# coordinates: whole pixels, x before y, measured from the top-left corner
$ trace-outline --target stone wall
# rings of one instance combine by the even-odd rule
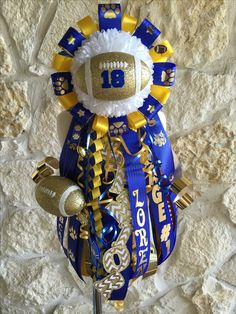
[[[236,313],[236,197],[235,148],[236,116],[235,112],[236,28],[236,0],[127,0],[122,2],[128,12],[141,18],[148,17],[162,32],[161,38],[169,39],[175,49],[174,61],[178,64],[177,82],[165,110],[168,122],[168,130],[174,149],[179,157],[187,176],[193,180],[195,202],[190,208],[179,214],[179,234],[176,248],[170,259],[159,267],[156,275],[143,281],[137,280],[129,289],[125,313],[137,313],[222,314]],[[0,135],[2,139],[0,149],[1,246],[1,313],[21,314],[50,313],[56,314],[79,313],[92,313],[91,283],[84,284],[78,281],[61,250],[56,236],[55,219],[38,208],[34,200],[34,184],[29,176],[37,162],[47,155],[59,156],[60,149],[56,131],[56,117],[62,110],[53,95],[49,81],[51,55],[57,48],[57,42],[68,27],[87,14],[96,17],[97,0],[0,0],[0,107],[1,112]],[[114,313],[113,307],[106,303],[104,313]]]

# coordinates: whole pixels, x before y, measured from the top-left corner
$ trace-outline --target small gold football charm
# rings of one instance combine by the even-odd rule
[[[108,52],[93,57],[86,63],[79,67],[76,77],[76,84],[83,92],[100,100],[112,101],[125,99],[133,96],[142,90],[146,87],[151,77],[150,71],[147,65],[141,60],[129,54],[121,52]]]
[[[35,196],[38,203],[44,210],[54,215],[59,216],[71,216],[77,214],[79,214],[84,207],[85,203],[84,197],[80,188],[73,181],[69,179],[64,177],[54,176],[48,176],[40,181],[37,185],[35,192]]]

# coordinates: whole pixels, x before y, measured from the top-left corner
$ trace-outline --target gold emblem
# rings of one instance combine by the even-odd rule
[[[80,131],[81,130],[81,126],[80,125],[76,125],[74,129],[76,130],[74,131]]]
[[[55,90],[59,93],[61,94],[59,95],[63,95],[68,91],[69,87],[69,83],[68,81],[65,77],[61,76],[63,77],[59,77],[53,84],[55,88]]]
[[[115,19],[120,12],[120,10],[118,6],[117,8],[115,4],[109,5],[111,4],[107,4],[102,6],[101,10],[104,14],[104,18],[107,19]]]
[[[73,134],[73,139],[78,140],[80,136],[78,135],[80,134]]]
[[[112,132],[116,135],[123,134],[127,129],[127,128],[126,124],[122,121],[120,122],[114,122],[111,126],[110,124],[110,128],[109,128],[111,132]]]
[[[114,308],[119,312],[123,312],[124,310],[124,301],[122,300],[116,300],[118,301],[114,301]]]
[[[171,69],[167,69],[166,71],[162,71],[161,79],[162,83],[163,81],[165,86],[170,86],[172,82],[173,83],[175,79],[175,71]]]
[[[80,109],[77,113],[79,116],[79,117],[83,117],[85,115],[85,111]]]
[[[72,36],[70,36],[67,40],[69,45],[74,45],[75,43],[76,38],[75,38]]]
[[[69,234],[72,239],[75,240],[77,239],[77,234],[73,227],[69,228]]]
[[[61,94],[59,95],[63,95],[68,91],[69,85],[68,80],[64,77],[60,77],[54,82],[55,90]]]
[[[171,228],[170,224],[166,224],[168,225],[164,225],[162,229],[161,236],[161,242],[167,241],[168,240]]]
[[[151,105],[150,104],[147,110],[148,111],[151,113],[153,113],[155,109],[155,107]]]
[[[154,145],[161,147],[165,145],[166,143],[166,138],[163,132],[161,131],[160,133],[156,134],[154,134]]]
[[[67,250],[69,251],[67,252],[68,256],[71,261],[75,262],[75,257],[72,251],[71,250]]]

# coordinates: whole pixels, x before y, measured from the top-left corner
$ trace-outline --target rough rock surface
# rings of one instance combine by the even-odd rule
[[[185,225],[185,229],[182,235],[179,239],[179,246],[172,259],[164,276],[167,280],[173,280],[178,283],[184,282],[195,277],[202,277],[210,269],[214,269],[218,263],[222,263],[233,247],[232,239],[229,228],[216,218],[186,218]]]
[[[42,18],[43,8],[44,6],[44,14],[45,12],[45,6],[48,0],[32,1],[23,0],[19,1],[15,1],[1,0],[1,13],[5,20],[8,28],[16,44],[19,53],[26,63],[29,63],[29,59],[33,51],[35,45],[36,37],[36,32],[41,16]]]
[[[223,206],[224,204],[228,212],[230,218],[233,223],[236,224],[236,185],[234,184],[228,189],[226,191],[223,196]]]
[[[50,97],[48,94],[44,99],[42,107],[38,109],[34,117],[32,122],[32,126],[30,130],[29,143],[29,147],[32,152],[40,151],[46,155],[50,155],[59,158],[61,147],[58,140],[57,129],[57,116],[63,111],[62,106],[60,106],[56,97]]]
[[[39,59],[45,64],[50,65],[52,58],[52,54],[58,51],[58,43],[67,29],[71,26],[76,27],[76,22],[86,16],[90,14],[93,18],[97,18],[97,2],[93,1],[77,0],[70,0],[66,1],[59,1],[56,12],[53,20],[50,26],[49,30],[44,39],[39,54]]]
[[[11,261],[7,259],[3,259],[1,262],[1,274],[3,285],[5,286],[3,300],[3,304],[17,304],[21,306],[26,306],[30,305],[37,306],[45,304],[62,297],[66,300],[75,292],[78,292],[78,288],[71,284],[70,279],[66,277],[65,267],[46,258],[33,258],[29,260],[25,260]]]
[[[168,104],[164,107],[167,115],[168,130],[170,135],[190,131],[192,129],[215,120],[215,117],[221,116],[222,117],[227,116],[232,106],[235,106],[236,96],[236,91],[235,87],[236,83],[236,78],[233,74],[216,75],[199,72],[191,70],[185,71],[180,69],[177,73],[178,76],[177,81],[173,89]]]
[[[222,280],[236,287],[236,275],[235,271],[236,263],[236,255],[234,255],[230,260],[225,263],[219,271],[217,275],[217,278]]]
[[[53,314],[69,314],[74,313],[87,314],[91,312],[92,314],[92,305],[90,304],[78,304],[76,305],[60,305],[54,310]]]
[[[189,314],[189,313],[193,314],[197,314],[196,308],[193,306],[191,302],[182,295],[181,290],[180,288],[175,288],[160,298],[158,304],[160,308],[160,313],[170,314],[174,313]]]
[[[22,255],[31,253],[36,254],[47,254],[53,252],[60,252],[59,240],[57,242],[56,227],[56,217],[53,216],[44,211],[40,208],[35,208],[31,210],[19,210],[13,213],[4,223],[2,230],[2,236],[1,247],[0,249],[4,255],[12,256],[13,255]],[[32,248],[32,243],[35,245]]]
[[[234,127],[234,121],[226,120],[220,120],[213,124],[199,129],[185,136],[182,136],[176,139],[173,146],[174,150],[178,156],[186,174],[195,179],[200,181],[201,180],[212,182],[222,182],[229,183],[235,181],[235,157],[234,150],[236,140]]]
[[[2,122],[0,125],[0,137],[12,138],[22,133],[30,117],[30,105],[28,101],[27,92],[27,82],[16,82],[18,81],[10,82],[5,82],[1,80],[0,83],[0,100],[1,116]]]
[[[176,51],[170,61],[177,62],[177,79],[169,100],[164,108],[167,118],[167,131],[173,146],[183,166],[184,174],[194,181],[193,195],[196,201],[186,210],[179,213],[178,237],[174,253],[167,261],[159,266],[155,275],[142,281],[138,280],[131,285],[126,299],[124,314],[236,314],[235,237],[236,220],[235,185],[235,148],[236,116],[235,112],[236,36],[236,0],[122,0],[121,4],[129,13],[137,16],[140,21],[147,16],[162,32],[158,41],[168,39]],[[97,18],[97,2],[93,0],[41,0],[37,1],[17,0],[0,0],[0,139],[0,219],[1,225],[0,312],[4,314],[92,314],[92,278],[84,283],[80,280],[60,248],[56,233],[55,218],[39,208],[34,199],[35,185],[30,176],[37,163],[47,155],[59,156],[61,149],[57,138],[56,119],[62,109],[53,95],[49,76],[52,72],[49,66],[54,52],[59,51],[58,42],[70,25],[76,28],[75,22],[87,15]],[[110,303],[103,305],[104,313],[117,313]]]
[[[212,314],[210,313],[219,314],[226,314],[231,313],[235,301],[236,295],[235,291],[226,287],[213,278],[210,277],[205,280],[201,289],[196,292],[192,299],[193,303],[196,304],[199,314]]]
[[[174,58],[178,65],[189,67],[194,67],[211,62],[223,56],[228,45],[229,39],[229,29],[226,21],[228,0],[218,0],[210,2],[206,0],[196,0],[192,1],[186,0],[169,0],[165,1],[149,0],[144,0],[132,1],[128,1],[127,11],[134,15],[139,15],[141,20],[147,16],[162,32],[161,39],[168,39],[174,48],[176,53]]]
[[[10,55],[5,41],[3,37],[1,35],[0,38],[0,74],[8,74],[12,72],[12,63]]]
[[[31,173],[32,173],[35,167],[36,161],[12,161],[6,162],[1,164],[0,169],[0,182],[7,201],[10,205],[22,207],[26,206],[30,206],[35,207],[36,205],[36,201],[34,197],[34,193],[35,185],[31,177]]]

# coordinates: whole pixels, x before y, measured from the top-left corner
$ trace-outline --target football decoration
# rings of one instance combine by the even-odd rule
[[[84,197],[81,190],[79,186],[77,185],[70,179],[58,176],[48,176],[40,181],[37,186],[35,192],[35,196],[38,203],[44,210],[54,215],[59,216],[63,216],[65,217],[75,215],[80,213],[84,207],[85,203]]]
[[[111,52],[98,55],[89,60],[87,64],[81,65],[75,77],[75,83],[85,94],[91,93],[91,96],[97,99],[104,100],[122,100],[133,96],[138,93],[146,87],[151,78],[151,72],[146,64],[139,59],[135,59],[134,56],[121,52]],[[90,72],[89,80],[84,78],[88,72]],[[135,74],[139,71],[139,75]],[[91,92],[89,89],[91,85]],[[104,88],[106,91],[104,94]]]
[[[70,27],[59,42],[61,50],[53,55],[52,66],[56,72],[51,76],[54,90],[59,102],[71,115],[72,119],[60,158],[60,177],[51,176],[39,182],[36,191],[36,197],[45,210],[57,215],[57,228],[58,236],[64,251],[79,277],[92,276],[95,287],[105,299],[113,301],[117,310],[122,310],[128,287],[134,279],[147,277],[155,273],[158,266],[169,257],[175,246],[177,230],[177,208],[185,209],[193,201],[188,193],[190,182],[182,176],[180,168],[173,153],[166,132],[161,109],[166,103],[171,92],[170,87],[174,84],[176,68],[175,64],[167,61],[173,54],[173,49],[167,40],[159,41],[160,32],[147,18],[139,24],[136,18],[122,13],[120,4],[99,4],[98,9],[98,23],[88,16],[77,22],[77,29]]]

